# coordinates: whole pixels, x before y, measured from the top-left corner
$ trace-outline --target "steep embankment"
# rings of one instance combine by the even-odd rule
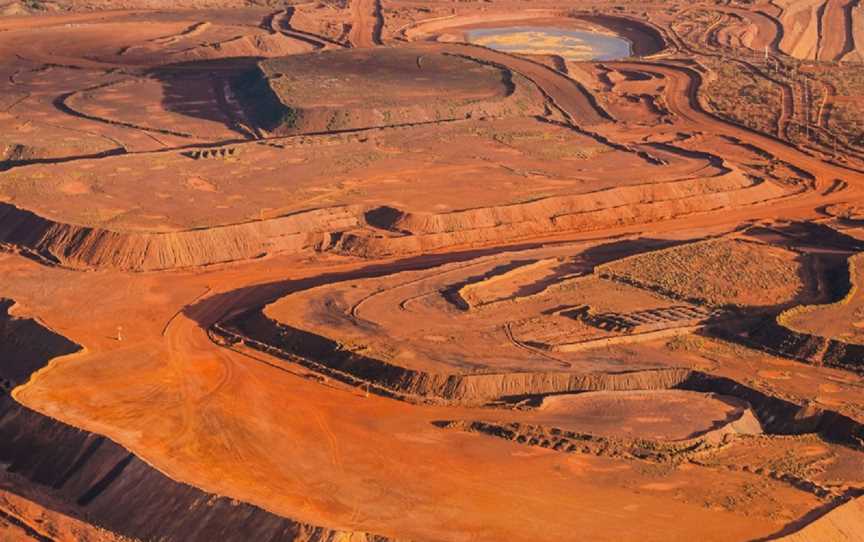
[[[864,498],[860,497],[835,508],[825,515],[796,532],[778,539],[778,542],[861,542],[864,538]]]
[[[818,433],[834,440],[860,446],[864,440],[864,425],[839,413],[805,405],[800,405],[772,396],[729,379],[683,368],[675,368],[614,373],[526,372],[483,374],[435,374],[410,369],[360,354],[344,348],[336,341],[276,322],[268,318],[259,310],[240,315],[210,328],[211,337],[221,343],[231,345],[242,344],[301,365],[332,378],[387,396],[407,401],[476,405],[513,397],[591,391],[619,391],[676,389],[733,396],[749,403],[766,432],[780,434]]]
[[[816,59],[819,48],[819,37],[820,17],[824,0],[777,0],[777,4],[783,9],[780,19],[783,26],[784,32],[780,45],[780,49],[791,56],[801,59]]]
[[[131,271],[145,271],[200,266],[232,261],[256,258],[275,253],[296,252],[315,247],[327,242],[330,233],[358,225],[357,213],[343,207],[302,212],[273,219],[204,229],[162,233],[116,232],[101,228],[81,226],[54,222],[9,204],[0,203],[0,246],[23,252],[66,267],[81,269],[108,267]]]
[[[443,54],[430,47],[412,46],[371,52],[366,50],[346,50],[279,58],[263,61],[234,82],[234,88],[246,111],[259,128],[278,135],[328,132],[434,123],[468,119],[543,115],[545,99],[537,87],[524,77],[492,62],[463,55]],[[362,88],[377,88],[376,92],[363,95]]]
[[[845,290],[846,294],[832,305],[798,306],[783,312],[775,319],[768,320],[751,334],[749,339],[762,348],[784,356],[814,364],[831,366],[859,372],[864,371],[864,344],[855,343],[841,339],[840,335],[849,335],[848,329],[855,329],[859,322],[855,322],[853,317],[861,303],[860,282],[862,274],[861,266],[864,261],[864,255],[858,254],[848,259],[848,270],[840,276],[832,277],[832,285],[839,290]],[[820,335],[811,326],[807,326],[807,321],[815,319],[822,325],[814,326],[824,332]],[[827,335],[830,327],[838,332],[837,337]]]
[[[241,343],[300,364],[336,379],[360,386],[369,386],[371,390],[381,394],[413,402],[452,402],[462,404],[481,404],[504,397],[563,392],[590,391],[617,391],[647,389],[670,389],[683,382],[689,375],[689,370],[679,369],[637,371],[614,374],[595,374],[556,372],[528,372],[485,374],[456,374],[432,373],[410,369],[344,349],[337,341],[270,320],[260,311],[253,311],[211,327],[211,337],[228,344]]]
[[[779,18],[784,30],[779,49],[791,56],[805,60],[816,60],[830,62],[845,60],[859,61],[861,53],[857,32],[860,22],[859,3],[854,0],[778,0],[774,2],[783,9]]]
[[[782,197],[789,194],[786,189],[770,182],[756,181],[734,172],[721,177],[619,187],[585,194],[546,198],[524,203],[443,213],[389,213],[389,221],[377,220],[376,226],[402,236],[390,237],[361,237],[354,235],[344,235],[333,249],[345,253],[374,257],[439,249],[449,246],[517,239],[554,232],[569,231],[586,231],[622,224],[658,221],[688,214],[744,206]]]
[[[348,206],[317,209],[265,220],[200,229],[171,232],[127,232],[56,222],[10,204],[0,202],[0,247],[22,252],[48,262],[76,269],[112,268],[130,271],[149,271],[191,267],[258,258],[267,255],[318,250],[368,257],[408,254],[462,245],[500,242],[558,232],[594,230],[610,226],[663,220],[684,215],[750,205],[790,195],[789,190],[771,182],[755,180],[735,171],[718,177],[619,187],[589,193],[540,199],[523,203],[464,210],[441,214],[404,212],[397,209],[373,209],[364,213],[360,207]]]
[[[54,497],[76,506],[89,521],[115,532],[144,540],[200,540],[320,541],[384,542],[382,537],[338,531],[302,524],[280,517],[254,506],[210,494],[170,479],[121,446],[105,438],[61,423],[21,406],[7,396],[0,399],[0,461],[8,465],[7,469],[41,486]]]
[[[859,0],[856,4],[850,5],[849,14],[849,27],[848,32],[855,47],[844,59],[845,60],[856,62],[864,62],[864,4]]]
[[[170,479],[121,446],[101,436],[77,429],[22,406],[9,394],[9,389],[25,382],[33,372],[45,366],[52,358],[77,352],[79,346],[47,329],[35,320],[10,316],[7,311],[13,304],[10,300],[0,299],[0,406],[0,461],[7,471],[31,482],[34,486],[33,494],[42,494],[68,504],[88,521],[120,534],[144,540],[248,540],[298,542],[386,542],[385,538],[363,533],[345,532],[303,524],[277,516],[257,507],[203,492],[196,488]]]

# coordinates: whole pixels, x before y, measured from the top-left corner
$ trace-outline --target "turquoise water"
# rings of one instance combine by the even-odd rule
[[[469,42],[488,47],[492,49],[510,53],[535,54],[553,54],[561,56],[568,60],[614,60],[631,56],[632,50],[630,42],[620,37],[586,30],[577,30],[537,27],[502,27],[470,30],[466,34]]]

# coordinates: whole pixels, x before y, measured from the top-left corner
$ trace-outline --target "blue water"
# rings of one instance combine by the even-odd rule
[[[469,42],[477,43],[502,52],[529,54],[557,54],[569,60],[615,60],[631,56],[632,50],[630,42],[621,37],[584,30],[577,30],[537,27],[502,27],[469,30],[466,34]],[[525,36],[516,43],[507,42],[521,34]],[[585,47],[591,50],[586,52]]]

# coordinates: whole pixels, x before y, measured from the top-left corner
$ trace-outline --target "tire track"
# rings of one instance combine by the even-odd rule
[[[382,44],[381,38],[384,24],[382,12],[381,0],[351,0],[350,4],[352,18],[351,29],[349,35],[349,42],[353,48],[370,48]]]

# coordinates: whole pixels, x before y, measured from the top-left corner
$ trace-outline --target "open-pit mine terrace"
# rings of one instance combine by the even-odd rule
[[[864,541],[864,262],[864,143],[862,125],[864,17],[857,2],[656,3],[366,0],[287,2],[280,8],[204,2],[0,2],[0,216],[0,540],[247,540],[300,542],[654,540]]]

